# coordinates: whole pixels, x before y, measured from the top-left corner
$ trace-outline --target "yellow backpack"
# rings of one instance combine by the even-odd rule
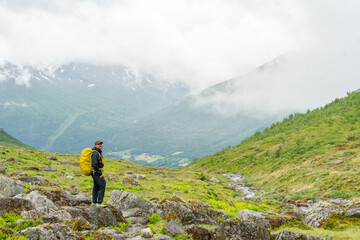
[[[86,148],[81,152],[80,159],[80,165],[82,173],[86,176],[90,176],[91,174],[91,157],[93,150],[90,148]]]

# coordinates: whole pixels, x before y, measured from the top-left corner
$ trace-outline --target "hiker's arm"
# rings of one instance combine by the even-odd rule
[[[91,156],[92,167],[94,171],[94,175],[98,175],[101,176],[102,174],[102,172],[99,167],[99,163],[98,161],[99,157],[99,153],[95,152],[93,152]]]

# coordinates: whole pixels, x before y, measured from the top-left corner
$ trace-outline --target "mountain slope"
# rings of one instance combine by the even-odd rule
[[[122,147],[123,143],[127,142],[127,129],[131,128],[137,120],[142,118],[167,106],[187,94],[188,90],[181,85],[159,82],[150,75],[137,73],[120,66],[98,66],[86,64],[78,64],[74,63],[53,68],[31,67],[32,66],[20,67],[5,61],[0,67],[0,113],[1,126],[13,135],[37,148],[66,153],[76,153],[86,146],[93,144],[94,139],[101,139],[107,143],[107,149],[115,150]],[[122,136],[116,141],[112,140],[117,136]]]
[[[4,129],[0,128],[0,143],[6,144],[7,145],[9,144],[13,146],[21,147],[26,148],[30,148],[29,146],[23,143],[17,139],[11,136],[4,131]]]
[[[357,183],[360,179],[358,172],[360,164],[360,91],[354,91],[344,98],[336,100],[325,106],[303,114],[291,114],[280,123],[275,123],[261,132],[256,133],[231,149],[225,149],[215,154],[192,162],[186,168],[191,169],[212,172],[231,171],[245,175],[249,184],[260,188],[264,191],[269,193],[268,197],[292,199],[314,198],[318,196],[342,197],[360,199],[360,188]]]

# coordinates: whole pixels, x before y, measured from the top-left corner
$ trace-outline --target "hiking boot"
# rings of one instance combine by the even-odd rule
[[[101,204],[97,204],[97,206],[105,208],[106,206],[107,208],[107,205]]]
[[[91,206],[96,206],[98,204],[94,203],[91,203]]]

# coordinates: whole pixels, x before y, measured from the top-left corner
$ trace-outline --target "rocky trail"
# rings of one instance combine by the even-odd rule
[[[146,239],[174,240],[180,235],[190,237],[195,240],[228,239],[262,239],[266,240],[319,239],[323,238],[288,231],[284,231],[277,234],[271,234],[270,230],[278,227],[290,221],[295,220],[301,221],[313,227],[321,227],[325,219],[333,214],[360,217],[360,206],[359,202],[340,200],[334,200],[304,203],[296,202],[286,203],[292,206],[292,210],[288,210],[280,214],[270,212],[266,213],[253,211],[245,209],[238,211],[238,218],[230,218],[223,213],[215,210],[210,205],[199,202],[187,202],[176,196],[151,202],[125,191],[113,190],[105,208],[91,205],[90,197],[77,192],[69,193],[61,189],[44,191],[34,189],[26,194],[22,181],[2,176],[0,180],[0,214],[11,213],[21,214],[22,218],[35,220],[40,219],[43,223],[39,226],[27,228],[17,232],[12,232],[18,236],[24,236],[30,239],[127,239],[135,240]],[[244,191],[243,197],[247,199],[256,199],[255,194],[258,190],[238,183],[243,180],[242,176],[226,174],[235,183],[238,190]],[[153,232],[149,226],[149,217],[157,213],[166,223],[161,231],[163,234]],[[29,181],[36,185],[45,185],[49,182],[33,176]],[[205,228],[201,224],[214,226],[212,230]],[[10,229],[0,228],[0,232],[11,232]],[[120,230],[120,225],[126,225],[125,229]]]

